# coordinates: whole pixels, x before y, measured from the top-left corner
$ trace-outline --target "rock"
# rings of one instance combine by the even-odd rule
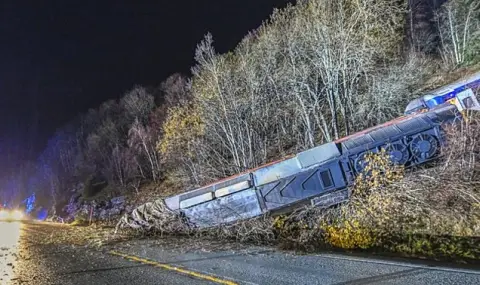
[[[69,200],[69,202],[63,209],[64,212],[67,213],[68,216],[74,216],[82,206],[80,201],[81,194],[74,194]]]
[[[122,196],[116,197],[109,200],[103,201],[80,201],[81,194],[75,194],[71,196],[68,204],[64,208],[64,212],[67,213],[66,221],[72,221],[81,216],[84,219],[89,219],[91,212],[93,220],[104,220],[109,219],[116,216],[120,216],[126,210],[127,204],[126,197]],[[131,206],[128,210],[134,210]]]

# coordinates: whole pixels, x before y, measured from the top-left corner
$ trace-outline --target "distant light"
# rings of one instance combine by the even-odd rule
[[[25,214],[22,211],[18,210],[10,210],[12,211],[6,210],[0,210],[0,221],[19,221],[24,219],[25,218]]]
[[[8,219],[9,215],[9,212],[5,210],[0,210],[0,220],[4,220]]]
[[[39,211],[37,215],[37,219],[39,220],[43,220],[42,221],[46,219],[48,215],[48,211],[45,209],[43,209]]]
[[[33,194],[23,201],[26,205],[26,213],[30,213],[34,209],[36,198],[35,193],[33,193]]]
[[[13,210],[15,211],[12,211],[10,216],[12,220],[22,220],[24,217],[24,213],[22,211],[18,210]]]

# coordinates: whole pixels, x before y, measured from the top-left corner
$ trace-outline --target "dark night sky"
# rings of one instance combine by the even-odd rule
[[[97,105],[110,98],[117,98],[136,84],[151,86],[157,85],[169,75],[175,72],[189,73],[189,69],[194,63],[193,59],[195,47],[209,30],[213,35],[217,51],[224,52],[234,47],[248,31],[257,27],[270,15],[274,7],[284,7],[290,0],[251,0],[129,1],[43,1],[0,0],[0,160],[12,162],[18,155],[35,156],[55,129],[77,114]],[[27,153],[30,145],[34,147],[35,152]],[[13,155],[9,160],[6,154]]]

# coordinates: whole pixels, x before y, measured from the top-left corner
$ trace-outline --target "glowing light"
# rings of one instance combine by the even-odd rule
[[[25,203],[26,207],[26,213],[30,213],[34,208],[36,197],[34,192],[33,194],[23,201]]]
[[[46,219],[48,215],[48,211],[46,209],[42,209],[38,212],[37,217],[37,219],[40,220],[44,220]]]
[[[0,221],[19,221],[24,219],[25,217],[24,213],[22,211],[18,210],[14,210],[10,211],[6,210],[0,210]]]
[[[5,210],[0,210],[0,220],[4,220],[8,219],[9,215],[9,212]]]
[[[20,211],[19,210],[15,210],[11,212],[11,216],[10,214],[12,220],[22,220],[24,218],[24,214]]]

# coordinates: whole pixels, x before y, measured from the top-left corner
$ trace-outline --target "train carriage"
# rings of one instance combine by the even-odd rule
[[[470,77],[429,93],[408,105],[404,116],[333,142],[327,143],[286,158],[216,182],[200,188],[164,199],[166,204],[171,210],[182,212],[195,226],[207,227],[254,217],[268,212],[273,213],[292,210],[299,204],[310,203],[319,207],[328,207],[348,200],[348,188],[365,166],[365,155],[370,152],[377,152],[384,148],[390,155],[393,162],[410,167],[423,164],[437,157],[441,148],[445,142],[444,125],[455,124],[462,120],[462,112],[466,110],[480,110],[480,106],[474,93],[480,85],[480,72]]]

